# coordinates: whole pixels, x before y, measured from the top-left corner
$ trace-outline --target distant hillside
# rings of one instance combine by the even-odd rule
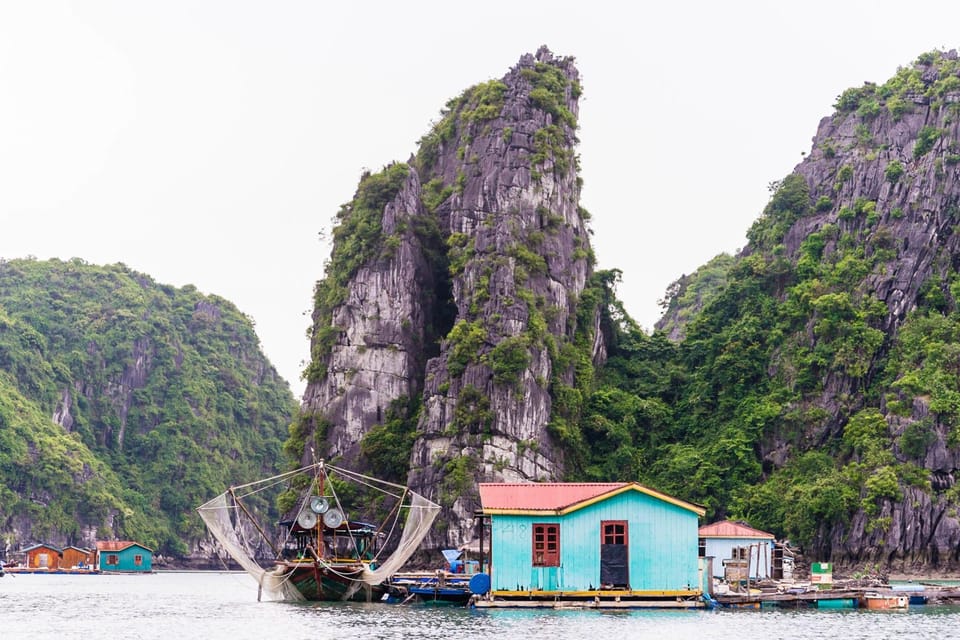
[[[280,464],[281,444],[296,409],[289,387],[262,354],[250,319],[221,297],[201,295],[192,285],[180,289],[160,284],[121,265],[93,266],[76,259],[70,261],[0,260],[0,536],[23,544],[41,540],[64,544],[91,544],[97,538],[133,538],[166,554],[181,556],[192,552],[205,532],[194,508],[235,482],[272,473]]]

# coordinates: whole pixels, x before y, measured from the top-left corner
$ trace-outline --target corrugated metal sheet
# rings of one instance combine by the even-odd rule
[[[605,500],[625,491],[635,491],[689,510],[701,516],[706,512],[703,507],[678,499],[634,482],[625,483],[480,483],[479,488],[482,507],[485,513],[548,514],[564,515],[576,509],[585,507],[595,502]]]
[[[699,536],[703,538],[736,538],[759,539],[774,539],[774,535],[764,531],[758,530],[741,523],[727,520],[725,520],[700,527],[699,532]]]
[[[121,551],[137,543],[130,541],[97,541],[96,546],[97,550],[101,551],[114,552]]]
[[[537,510],[559,510],[580,502],[594,498],[627,485],[627,483],[479,483],[481,503],[485,509]]]

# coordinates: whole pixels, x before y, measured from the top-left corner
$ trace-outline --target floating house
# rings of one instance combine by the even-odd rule
[[[763,579],[773,577],[772,553],[774,546],[774,535],[751,527],[741,522],[723,520],[699,528],[699,553],[701,557],[713,557],[714,577],[735,581]]]
[[[96,543],[97,549],[97,565],[99,570],[107,572],[152,572],[152,550],[138,543],[130,541],[99,541]]]
[[[64,569],[75,570],[90,570],[94,568],[95,562],[95,551],[70,545],[66,547],[62,550],[62,557],[60,563],[60,567]]]
[[[59,569],[61,564],[62,550],[52,545],[40,543],[32,545],[23,549],[25,568],[29,570],[44,570],[55,571]]]
[[[697,554],[698,524],[705,512],[703,508],[633,482],[619,483],[480,483],[479,488],[483,517],[490,521],[490,557],[488,585],[478,578],[474,593],[484,591],[476,606],[553,606],[563,602],[576,606],[664,606],[699,607],[704,577]]]

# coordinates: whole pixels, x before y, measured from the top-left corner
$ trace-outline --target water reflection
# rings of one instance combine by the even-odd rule
[[[699,611],[479,610],[440,606],[345,603],[256,602],[256,584],[244,574],[167,574],[144,576],[20,576],[0,579],[0,638],[49,640],[116,638],[183,640],[194,638],[224,639],[345,640],[441,640],[531,640],[544,637],[553,640],[705,640],[709,638],[735,638],[739,640],[806,640],[812,638],[837,638],[841,640],[876,640],[898,637],[921,638],[951,638],[960,623],[960,606],[915,606],[908,611],[808,610]]]

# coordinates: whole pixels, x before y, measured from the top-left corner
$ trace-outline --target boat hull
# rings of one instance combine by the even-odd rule
[[[473,595],[470,585],[470,580],[475,574],[460,574],[443,571],[421,572],[395,574],[386,584],[388,590],[390,602],[401,603],[414,602],[436,604],[466,605]]]
[[[910,596],[899,595],[876,595],[868,594],[860,599],[860,607],[872,610],[905,609],[909,608]]]
[[[387,591],[383,585],[369,585],[359,580],[362,570],[358,565],[323,565],[311,563],[281,564],[282,571],[289,574],[289,580],[306,601],[336,601],[379,602]]]

